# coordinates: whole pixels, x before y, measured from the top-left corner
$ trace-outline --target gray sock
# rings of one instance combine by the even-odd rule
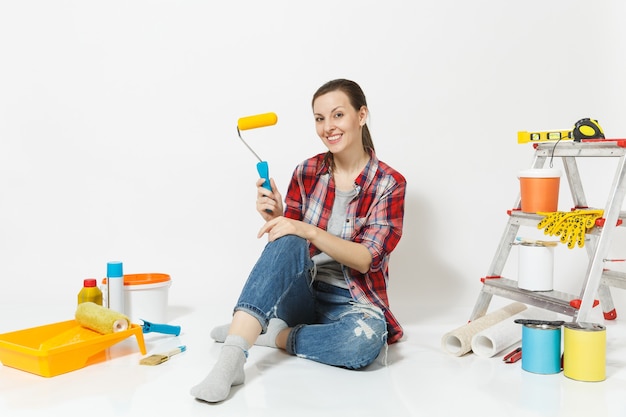
[[[228,396],[232,386],[243,384],[245,380],[244,365],[246,361],[248,346],[247,342],[242,337],[234,335],[229,335],[225,340],[218,359],[216,363],[210,372],[202,382],[191,388],[190,392],[195,398],[213,403],[225,400]]]
[[[258,346],[263,346],[277,348],[275,341],[279,333],[288,326],[284,321],[278,318],[270,319],[266,333],[259,335],[255,343]],[[214,328],[211,332],[211,337],[217,342],[224,342],[228,335],[230,324],[225,324]]]

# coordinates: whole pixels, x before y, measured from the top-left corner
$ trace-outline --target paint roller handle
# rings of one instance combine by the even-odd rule
[[[265,161],[261,161],[257,163],[257,170],[260,176],[260,177],[265,179],[264,184],[263,182],[262,187],[270,191],[272,191],[272,190],[269,177],[269,170],[268,163]],[[267,209],[265,211],[270,214],[274,213],[271,210]]]
[[[265,182],[261,185],[265,188],[270,191],[272,191],[269,176],[269,170],[268,163],[265,161],[261,161],[257,163],[257,170],[261,178],[265,179]]]
[[[169,334],[177,336],[180,334],[181,328],[180,326],[171,325],[163,324],[157,324],[149,322],[143,320],[142,331],[144,334],[153,332],[165,334]]]

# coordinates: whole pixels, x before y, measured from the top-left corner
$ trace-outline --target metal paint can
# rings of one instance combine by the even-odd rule
[[[529,372],[540,374],[554,374],[561,372],[561,327],[559,326],[544,324],[524,324],[522,331],[522,369]]]
[[[554,247],[546,246],[542,244],[528,243],[520,243],[519,248],[518,277],[518,288],[533,291],[549,291],[553,290],[554,256]]]
[[[563,369],[564,375],[569,378],[580,381],[594,382],[606,380],[606,330],[605,326],[594,323],[577,323],[573,322],[564,324],[564,336]]]

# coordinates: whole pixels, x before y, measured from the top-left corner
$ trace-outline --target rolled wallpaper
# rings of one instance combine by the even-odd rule
[[[471,350],[477,355],[483,357],[492,357],[498,354],[504,350],[520,342],[522,338],[522,325],[515,323],[514,320],[519,319],[530,319],[543,320],[547,319],[546,314],[551,314],[540,308],[527,308],[527,309],[477,333],[471,338]]]
[[[511,317],[527,309],[525,304],[519,302],[515,302],[510,304],[483,316],[443,335],[441,342],[442,348],[449,353],[457,356],[461,356],[471,351],[471,342],[474,335],[501,322],[506,319]]]

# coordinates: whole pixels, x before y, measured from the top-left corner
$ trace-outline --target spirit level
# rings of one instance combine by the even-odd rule
[[[568,130],[561,130],[539,131],[535,131],[531,132],[527,131],[518,131],[518,143],[541,142],[564,140],[569,140],[573,139],[572,130],[570,129]]]

